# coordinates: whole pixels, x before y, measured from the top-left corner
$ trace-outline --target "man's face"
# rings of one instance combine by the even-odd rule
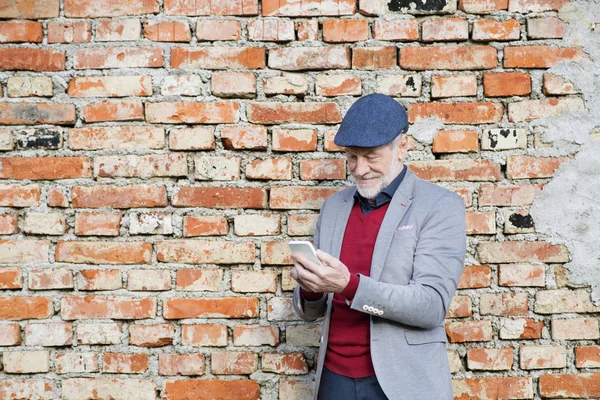
[[[400,173],[402,166],[402,162],[406,154],[408,143],[407,137],[403,135],[397,148],[389,143],[375,148],[364,148],[350,147],[345,149],[349,168],[358,190],[361,195],[368,199],[373,199]]]

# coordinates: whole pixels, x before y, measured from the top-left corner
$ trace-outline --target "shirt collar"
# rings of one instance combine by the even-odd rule
[[[403,179],[406,174],[407,168],[405,165],[402,170],[398,176],[384,189],[376,196],[374,203],[370,203],[367,199],[360,195],[358,191],[354,192],[354,197],[359,203],[364,214],[365,214],[378,208],[390,201],[398,188]]]

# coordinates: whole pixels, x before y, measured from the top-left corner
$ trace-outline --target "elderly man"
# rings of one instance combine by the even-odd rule
[[[446,349],[445,316],[462,272],[466,246],[464,205],[460,197],[452,192],[417,178],[403,163],[408,147],[408,121],[404,108],[390,97],[373,93],[356,101],[345,115],[335,139],[337,145],[345,147],[347,160],[355,185],[328,198],[321,209],[314,240],[321,266],[298,254],[293,254],[294,266],[292,277],[298,282],[293,301],[295,310],[304,320],[312,321],[325,316],[316,376],[315,399],[336,400],[369,399],[444,400],[453,398]]]

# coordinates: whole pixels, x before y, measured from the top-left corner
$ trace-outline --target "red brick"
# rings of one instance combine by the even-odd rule
[[[173,48],[171,51],[171,68],[208,69],[212,70],[233,69],[261,69],[265,68],[265,49],[256,47],[252,48],[214,47],[206,47],[204,48]]]
[[[520,346],[520,369],[526,370],[556,368],[562,368],[566,367],[566,357],[567,359],[566,347],[562,346]]]
[[[164,0],[165,14],[170,15],[208,16],[217,15],[237,15],[241,16],[254,15],[258,15],[258,0],[208,0],[200,3],[196,2],[190,2],[187,0]]]
[[[140,39],[141,33],[141,27],[139,19],[109,19],[105,20],[99,20],[96,24],[96,42],[115,41],[135,41]]]
[[[295,22],[295,27],[297,35],[297,39],[300,41],[317,40],[318,36],[319,25],[317,20],[299,20]]]
[[[563,21],[556,17],[541,17],[539,18],[531,18],[527,20],[527,36],[531,39],[541,39],[562,38],[565,33],[565,25]]]
[[[259,209],[266,208],[267,195],[265,189],[259,188],[242,188],[228,187],[224,188],[214,187],[181,187],[178,192],[173,195],[172,204],[177,207],[200,207],[221,209],[236,208],[240,208]]]
[[[477,93],[477,80],[475,74],[471,74],[467,75],[449,75],[451,76],[435,75],[431,77],[431,94],[433,98],[469,96],[475,96]]]
[[[18,232],[18,216],[15,214],[0,214],[0,235],[10,235],[14,234]]]
[[[183,231],[184,237],[201,236],[215,236],[226,235],[228,232],[228,223],[225,217],[221,216],[184,216],[183,223]]]
[[[0,103],[0,124],[11,125],[30,125],[45,124],[68,125],[74,125],[76,121],[75,108],[74,104],[44,103]]]
[[[173,343],[173,338],[175,334],[175,327],[171,324],[160,324],[156,325],[129,325],[129,336],[130,334],[129,344],[134,346],[143,347],[160,347],[170,345]]]
[[[496,213],[493,211],[476,212],[474,211],[467,211],[466,216],[466,231],[468,235],[475,234],[475,235],[482,234],[496,234]]]
[[[576,367],[579,368],[600,368],[600,346],[579,346],[575,347]]]
[[[50,21],[52,22],[48,22],[48,43],[77,43],[90,42],[92,37],[91,32],[91,23],[88,21],[78,21],[56,22]]]
[[[345,95],[360,95],[362,92],[360,77],[353,75],[321,75],[316,77],[315,87],[317,96],[318,95],[330,97]]]
[[[374,39],[390,41],[414,41],[419,40],[419,25],[417,19],[412,19],[408,20],[400,20],[396,21],[376,20],[373,24],[372,32]]]
[[[181,328],[182,345],[221,347],[228,345],[228,330],[226,325],[216,324],[202,324],[194,325],[184,324]]]
[[[53,188],[48,191],[47,196],[47,202],[49,207],[60,207],[65,208],[69,206],[69,201],[67,197],[61,189]]]
[[[143,120],[144,118],[143,106],[141,101],[136,99],[129,99],[125,100],[111,100],[92,103],[85,105],[82,109],[81,115],[85,122],[125,121],[136,120]]]
[[[462,322],[446,322],[446,333],[452,343],[461,342],[488,341],[492,340],[492,329],[490,321],[466,321]]]
[[[2,158],[2,169],[0,169],[0,179],[18,179],[43,180],[66,179],[90,177],[91,173],[89,161],[88,157],[50,157],[28,158],[21,157],[17,158]]]
[[[340,152],[344,151],[344,148],[336,145],[335,146],[334,139],[337,132],[337,129],[329,129],[324,132],[324,142],[323,146],[325,151],[332,152]]]
[[[249,72],[246,73],[242,72],[237,73],[233,72],[225,72],[223,73],[213,73],[211,80],[211,91],[213,95],[226,98],[252,98],[256,97],[256,78],[254,74]]]
[[[275,209],[309,209],[318,210],[326,198],[343,188],[330,188],[308,187],[272,187],[270,190],[270,208]]]
[[[157,242],[157,260],[163,262],[171,262],[197,264],[207,263],[222,264],[253,263],[255,252],[255,246],[253,242],[245,242],[237,243],[229,241],[189,240],[166,240]]]
[[[550,68],[562,61],[582,61],[588,58],[580,48],[570,47],[565,48],[552,46],[513,46],[504,48],[504,68]]]
[[[517,185],[513,186],[499,185],[482,185],[479,190],[479,206],[521,206],[533,204],[532,203],[535,197],[543,188],[543,184],[538,184],[536,185]]]
[[[515,19],[511,19],[503,21],[499,21],[494,19],[488,19],[484,20],[473,21],[472,34],[472,39],[475,41],[500,41],[519,40],[520,36],[520,25],[519,21]]]
[[[467,354],[467,365],[470,370],[485,370],[490,371],[511,370],[513,363],[513,348],[500,348],[496,349],[488,348],[474,348],[472,349],[468,349]]]
[[[460,196],[463,201],[465,205],[465,207],[470,207],[472,203],[472,199],[473,195],[471,190],[467,188],[461,188],[451,187],[447,189],[455,193]]]
[[[309,0],[305,1],[291,0],[287,0],[282,2],[278,0],[262,0],[262,16],[288,16],[292,17],[307,16],[332,16],[353,15],[356,9],[356,2],[351,0],[328,1],[324,4],[321,0]]]
[[[103,355],[103,367],[102,372],[107,373],[124,373],[137,374],[146,372],[148,368],[148,363],[149,359],[148,354],[135,354],[113,353],[107,353]]]
[[[522,179],[545,178],[552,177],[554,173],[562,163],[569,162],[570,158],[566,157],[550,158],[542,158],[531,156],[509,156],[507,159],[507,167],[506,174],[508,179]]]
[[[260,159],[254,160],[246,166],[246,177],[250,179],[285,180],[292,180],[292,163],[290,158],[269,158],[264,160]]]
[[[239,125],[235,126],[226,126],[221,129],[221,138],[224,148],[230,150],[253,149],[259,150],[266,149],[268,133],[266,127],[257,125],[246,125],[242,126]]]
[[[300,160],[300,176],[302,180],[334,180],[339,179],[341,180],[346,179],[346,162],[342,159],[317,159],[313,160]]]
[[[443,123],[452,124],[478,124],[495,123],[500,122],[504,113],[504,107],[501,103],[483,102],[454,102],[450,103],[440,102],[432,102],[430,103],[411,103],[408,111],[410,123],[414,123],[433,116],[437,116]]]
[[[75,220],[75,234],[82,236],[119,236],[120,225],[122,216],[121,213],[77,213]]]
[[[59,16],[59,11],[60,7],[59,0],[22,0],[20,1],[16,1],[4,2],[2,7],[0,10],[0,18],[28,19],[32,19],[55,18]]]
[[[201,20],[197,22],[196,29],[196,36],[199,41],[240,40],[241,36],[241,24],[239,21],[231,20]]]
[[[54,391],[54,384],[51,380],[35,379],[16,379],[4,379],[0,381],[0,397],[7,399],[27,399],[50,400],[55,398]]]
[[[205,373],[206,364],[205,363],[204,355],[200,354],[159,354],[159,375],[181,375],[185,376],[196,375],[201,375]]]
[[[164,400],[202,400],[234,398],[240,400],[257,400],[261,397],[260,390],[260,385],[255,380],[228,380],[206,379],[189,379],[183,380],[166,381],[162,395]]]
[[[453,380],[453,391],[455,400],[466,400],[470,399],[487,400],[516,399],[530,399],[534,397],[532,377],[485,377],[483,378],[457,379]]]
[[[314,70],[347,69],[351,67],[350,58],[350,49],[336,46],[328,46],[326,47],[291,47],[270,49],[269,52],[268,66],[273,69],[291,71]]]
[[[163,315],[165,319],[206,318],[254,318],[258,316],[258,299],[253,297],[221,297],[219,298],[193,298],[167,299],[164,303]]]
[[[519,12],[523,13],[532,12],[555,11],[559,11],[563,5],[569,2],[569,0],[509,0],[508,11],[511,12]]]
[[[105,126],[107,127],[84,128],[78,128],[69,130],[69,137],[68,144],[70,149],[75,150],[125,149],[160,149],[164,148],[164,139],[165,137],[164,128],[160,127],[142,126]]]
[[[89,0],[65,0],[64,8],[65,10],[65,16],[70,17],[88,18],[109,17],[129,15],[157,14],[159,11],[159,5],[157,0],[142,0],[130,3],[128,2],[124,3],[118,0],[105,0],[101,1]]]
[[[353,42],[364,41],[368,39],[368,21],[364,19],[346,19],[342,20],[336,19],[327,19],[323,21],[323,40],[326,42],[335,42],[339,43],[344,42]]]
[[[150,68],[163,67],[164,61],[161,49],[148,47],[107,47],[103,48],[87,48],[76,50],[74,57],[74,69],[101,69],[124,68]]]
[[[239,108],[239,104],[235,102],[176,102],[172,103],[164,102],[158,102],[154,103],[145,103],[146,120],[150,123],[189,124],[212,124],[233,123],[237,122],[237,113]]]
[[[541,338],[544,325],[544,321],[536,321],[531,318],[517,318],[515,319],[501,319],[500,326],[499,337],[502,339],[539,339]]]
[[[4,21],[0,23],[0,43],[13,43],[26,42],[41,43],[43,38],[42,24],[40,22],[28,21]]]
[[[545,268],[543,265],[521,264],[499,264],[498,281],[499,286],[532,286],[545,287]]]
[[[352,69],[367,70],[390,69],[397,67],[397,51],[396,47],[362,47],[358,48],[354,48],[352,52]]]
[[[262,353],[262,367],[264,372],[273,372],[278,374],[293,375],[300,375],[308,373],[308,367],[304,358],[304,354],[300,352],[294,353]]]
[[[276,42],[293,41],[295,38],[294,23],[292,20],[276,19],[255,19],[248,22],[248,37],[250,40],[261,41],[278,41]]]
[[[432,151],[435,153],[453,153],[474,152],[478,152],[478,135],[477,131],[469,130],[439,130],[433,140],[433,144]]]
[[[558,398],[596,398],[600,397],[600,372],[576,374],[564,374],[542,375],[539,378],[540,395],[543,397]]]
[[[233,333],[234,346],[260,346],[264,345],[275,346],[279,345],[279,329],[275,326],[234,326]]]
[[[63,296],[61,300],[61,317],[65,320],[88,319],[100,318],[111,319],[125,319],[123,320],[154,318],[156,317],[156,298],[147,298],[115,296]]]
[[[528,315],[528,297],[527,293],[483,293],[480,297],[480,315],[492,315],[511,316]]]
[[[466,296],[459,296],[455,295],[452,299],[445,318],[460,318],[472,316],[472,302],[470,297]]]
[[[329,102],[309,103],[294,103],[289,102],[285,103],[262,102],[260,103],[250,103],[247,107],[247,116],[249,122],[263,124],[298,123],[309,124],[333,124],[341,122],[341,116],[338,104]]]
[[[187,22],[179,21],[144,21],[143,27],[144,31],[144,37],[152,41],[167,42],[189,42],[191,39],[191,33],[190,28]]]
[[[43,263],[48,261],[49,241],[21,240],[0,240],[0,264],[33,263]]]
[[[166,188],[162,186],[138,184],[140,185],[117,186],[113,185],[85,186],[75,186],[72,191],[72,202],[74,208],[98,208],[109,207],[116,208],[163,207],[167,205],[167,199]]]
[[[0,271],[0,289],[20,289],[23,287],[22,282],[22,276],[21,269],[19,268],[3,267]]]
[[[478,244],[477,249],[480,261],[486,263],[542,262],[547,263],[560,263],[569,261],[569,255],[566,247],[559,245],[555,245],[540,241],[533,242],[519,241],[506,241],[501,243],[487,242],[482,242]]]
[[[113,269],[114,270],[82,270],[77,272],[76,281],[77,279],[77,286],[79,290],[114,290],[119,289],[123,286],[122,281],[121,271]]]
[[[23,185],[9,184],[0,184],[0,206],[7,207],[30,207],[39,205],[40,201],[40,196],[41,190],[38,184]]]
[[[0,297],[0,319],[5,320],[45,319],[50,317],[53,313],[52,299],[43,297],[32,297],[12,296],[10,297]]]
[[[486,73],[483,78],[484,92],[485,96],[490,97],[517,96],[525,96],[531,94],[531,79],[528,73],[514,72],[509,72],[505,73]]]
[[[4,324],[0,325],[0,346],[10,346],[19,345],[21,342],[21,332],[20,325],[16,323],[12,323],[8,324]],[[0,385],[0,393],[2,393],[1,390],[2,390]]]
[[[562,95],[575,94],[579,93],[572,83],[566,81],[566,79],[561,76],[553,74],[545,73],[543,76],[543,87],[542,87],[544,95]]]
[[[30,48],[4,48],[0,50],[0,71],[5,70],[47,71],[52,72],[60,71],[65,69],[65,53],[52,49]]]
[[[478,14],[484,14],[489,13],[495,11],[507,10],[508,6],[508,0],[487,0],[483,1],[479,0],[459,0],[459,9],[467,13]]]
[[[468,21],[463,18],[433,18],[424,20],[422,24],[422,42],[447,41],[460,41],[468,39],[469,31]]]
[[[223,279],[223,271],[219,269],[209,268],[205,268],[201,269],[192,269],[178,270],[176,277],[176,290],[181,291],[209,291],[216,292],[221,289],[221,282]]]
[[[28,286],[30,290],[40,290],[63,289],[72,289],[74,286],[72,272],[65,268],[59,268],[55,269],[49,268],[50,269],[34,270],[29,272],[29,279]]]
[[[92,264],[150,264],[152,251],[152,244],[148,243],[134,242],[103,242],[81,241],[58,241],[56,248],[56,261],[61,262]]]
[[[489,160],[457,159],[453,160],[417,161],[409,161],[408,165],[415,174],[422,179],[433,181],[496,181],[501,179],[501,173],[499,165]]]
[[[498,59],[496,49],[490,46],[445,46],[441,47],[431,46],[425,47],[404,47],[400,49],[400,65],[403,69],[412,70],[446,69],[449,70],[469,70],[492,69],[497,67]]]
[[[282,129],[274,128],[272,131],[272,145],[273,151],[312,151],[316,150],[317,144],[317,133],[315,129]]]
[[[142,96],[148,96],[152,95],[152,79],[148,74],[143,76],[106,76],[84,77],[73,77],[69,83],[67,92],[70,97],[119,97]]]
[[[465,266],[462,273],[460,280],[458,284],[458,289],[466,289],[477,288],[490,287],[491,283],[491,270],[489,266],[482,265],[484,266]]]

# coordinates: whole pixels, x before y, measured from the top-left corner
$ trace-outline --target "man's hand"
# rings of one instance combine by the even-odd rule
[[[292,278],[296,280],[304,290],[315,292],[328,292],[341,293],[346,287],[350,279],[350,274],[347,267],[339,260],[321,250],[317,250],[317,256],[323,265],[317,265],[299,254],[292,254],[292,259],[295,267],[291,272]]]

